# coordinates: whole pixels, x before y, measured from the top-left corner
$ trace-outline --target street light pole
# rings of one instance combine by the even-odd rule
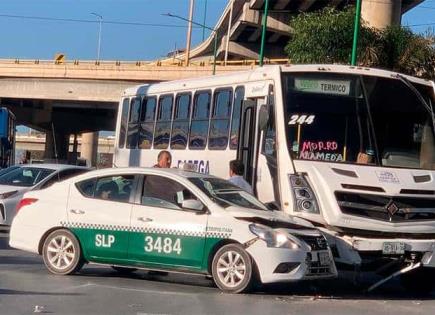
[[[204,14],[203,25],[207,24],[206,23],[207,13],[207,0],[205,0],[204,9]],[[202,40],[203,42],[205,38],[205,29],[207,28],[203,27]]]
[[[194,25],[196,25],[207,29],[213,32],[214,34],[214,43],[213,60],[214,58],[213,67],[213,75],[215,75],[216,69],[217,49],[217,45],[218,35],[216,30],[207,26],[185,18],[180,16],[169,13],[165,13],[167,14],[162,14],[162,15],[174,18],[177,18],[181,20],[186,21]]]
[[[194,6],[194,0],[190,0],[190,7],[189,12],[188,27],[186,43],[185,60],[186,67],[187,66],[189,66],[190,58],[190,49],[191,43],[192,23]]]
[[[263,14],[262,23],[262,28],[261,45],[260,49],[259,64],[261,68],[263,66],[264,52],[265,40],[266,34],[267,22],[268,10],[269,0],[265,0],[265,6]]]
[[[361,11],[361,0],[357,0],[354,26],[354,30],[353,43],[352,49],[351,66],[355,66],[357,62],[357,47],[359,32],[360,25]]]
[[[91,14],[95,16],[99,19],[99,26],[98,37],[97,54],[97,61],[100,61],[100,56],[101,40],[102,22],[103,17],[99,14],[92,12]]]

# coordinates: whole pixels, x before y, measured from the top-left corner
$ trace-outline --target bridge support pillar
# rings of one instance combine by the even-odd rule
[[[94,132],[90,133],[83,133],[81,137],[81,158],[82,158],[86,159],[88,167],[89,166],[96,166],[97,162],[98,139],[98,132]]]
[[[54,162],[65,163],[67,159],[69,147],[69,136],[61,133],[56,133],[53,138],[53,131],[46,131],[45,149],[44,154],[44,160]],[[57,161],[55,161],[56,159],[57,157]]]
[[[383,29],[390,25],[399,25],[401,22],[401,17],[402,1],[392,0],[383,0],[381,1],[362,1],[362,12],[361,10],[362,19],[367,22],[369,26],[379,29]]]

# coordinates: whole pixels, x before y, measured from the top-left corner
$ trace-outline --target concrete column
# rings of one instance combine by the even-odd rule
[[[73,141],[72,145],[73,146],[69,145],[68,156],[68,163],[71,164],[77,164],[78,150],[78,143],[77,134],[73,134]]]
[[[53,159],[55,158],[53,141],[53,133],[50,131],[46,131],[45,136],[45,145],[44,156],[43,154],[44,159]]]
[[[81,155],[80,153],[81,158],[86,159],[88,167],[89,166],[96,166],[97,161],[98,139],[98,132],[94,132],[92,133],[83,133],[81,139]]]
[[[401,17],[402,1],[398,0],[367,1],[362,1],[361,13],[362,19],[370,26],[379,29],[385,28],[390,25],[399,25],[401,22]]]
[[[52,131],[46,131],[45,149],[44,154],[44,159],[48,161],[55,162],[57,152],[57,159],[59,163],[64,163],[67,159],[68,148],[69,142],[69,136],[62,133],[57,134],[53,137]]]
[[[55,135],[56,143],[57,156],[58,156],[59,163],[67,163],[69,147],[69,134],[65,134],[61,133],[63,134],[57,134]]]

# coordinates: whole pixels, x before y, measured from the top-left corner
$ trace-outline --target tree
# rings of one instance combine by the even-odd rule
[[[329,8],[320,11],[296,15],[290,21],[290,26],[292,30],[292,37],[284,49],[293,63],[332,63],[349,64],[351,56],[355,11],[354,7],[348,7],[347,9],[340,11]],[[358,43],[358,65],[383,68],[408,74],[429,77],[433,77],[435,73],[435,59],[434,36],[427,34],[426,36],[415,34],[407,28],[399,26],[392,26],[382,30],[378,30],[368,27],[364,21],[361,25]]]

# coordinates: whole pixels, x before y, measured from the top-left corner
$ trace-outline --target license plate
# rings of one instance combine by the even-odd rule
[[[383,254],[391,255],[394,254],[404,254],[405,250],[405,244],[402,242],[384,242],[383,244],[383,248],[382,250]]]
[[[318,254],[320,265],[325,266],[325,265],[329,265],[330,263],[330,257],[328,252],[319,252]]]

